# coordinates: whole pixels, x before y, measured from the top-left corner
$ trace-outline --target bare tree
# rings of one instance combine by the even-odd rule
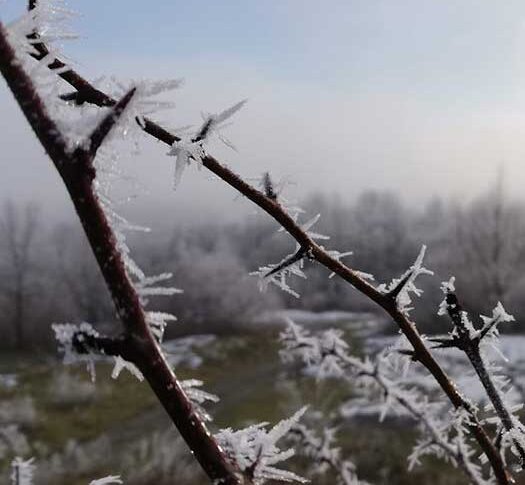
[[[74,313],[87,321],[96,323],[110,320],[113,316],[110,299],[108,298],[103,279],[97,269],[93,255],[83,239],[82,234],[78,234],[71,226],[58,226],[52,237],[52,243],[55,254],[54,264],[56,283],[55,293],[63,295],[65,290],[68,294],[69,298],[61,300],[69,301]]]
[[[521,207],[506,198],[504,189],[502,175],[500,175],[489,193],[477,199],[464,209],[458,207],[452,217],[453,224],[451,235],[454,241],[454,252],[449,251],[448,264],[452,264],[458,269],[458,279],[465,288],[465,299],[467,303],[485,312],[487,301],[499,301],[508,305],[514,288],[521,288],[520,282],[523,278],[525,250],[525,221]]]
[[[26,320],[29,316],[28,308],[35,291],[35,271],[37,267],[37,258],[35,252],[35,245],[38,226],[38,210],[34,204],[29,204],[23,209],[15,206],[13,202],[9,201],[5,203],[0,221],[0,291],[10,323],[15,346],[19,349],[23,348],[26,341]]]

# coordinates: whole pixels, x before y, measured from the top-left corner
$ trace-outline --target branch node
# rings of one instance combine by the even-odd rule
[[[90,158],[93,159],[101,145],[112,129],[121,117],[125,109],[132,99],[136,91],[136,88],[131,88],[111,110],[109,114],[102,120],[89,137],[89,147],[86,151]]]

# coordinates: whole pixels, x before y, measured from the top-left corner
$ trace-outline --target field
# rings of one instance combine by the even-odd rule
[[[147,386],[128,374],[122,374],[116,382],[111,379],[111,363],[97,363],[96,384],[91,383],[88,373],[81,367],[65,367],[52,358],[40,358],[34,356],[25,358],[4,356],[0,369],[0,422],[16,422],[27,439],[27,445],[21,444],[24,456],[34,456],[38,467],[37,484],[76,485],[107,474],[121,474],[127,484],[203,484],[207,483]],[[465,481],[450,465],[430,459],[422,466],[408,473],[406,459],[416,436],[415,424],[405,419],[392,419],[379,423],[373,407],[360,413],[352,402],[353,390],[336,382],[318,383],[293,368],[283,366],[279,359],[278,329],[268,315],[259,321],[256,330],[251,329],[243,336],[201,336],[168,341],[167,347],[176,371],[181,377],[202,379],[207,390],[221,397],[221,401],[208,407],[214,418],[211,428],[238,427],[260,421],[277,422],[307,403],[310,407],[310,425],[316,426],[315,416],[321,413],[339,426],[339,443],[345,456],[350,456],[357,465],[361,478],[376,484],[461,484]],[[392,342],[394,336],[384,335],[385,324],[370,315],[335,313],[317,315],[295,312],[291,316],[315,329],[333,325],[345,329],[347,338],[357,353],[372,352]],[[330,474],[313,476],[305,468],[306,462],[297,456],[291,466],[317,484],[332,484],[335,479]],[[524,337],[504,337],[504,345],[510,353],[518,353]],[[8,483],[8,454],[1,461],[0,483]],[[448,361],[458,375],[465,374],[464,362],[453,358]]]

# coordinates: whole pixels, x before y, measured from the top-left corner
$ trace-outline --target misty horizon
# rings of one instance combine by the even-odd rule
[[[199,124],[201,112],[217,112],[245,97],[250,100],[224,134],[237,146],[237,153],[217,143],[210,148],[211,153],[248,179],[269,171],[276,180],[291,182],[284,192],[301,201],[314,191],[335,194],[351,202],[362,190],[385,190],[400,194],[406,204],[422,205],[435,196],[466,201],[489,189],[503,166],[508,196],[521,198],[525,147],[521,142],[525,119],[525,83],[519,83],[525,73],[521,64],[524,10],[517,2],[500,9],[485,2],[477,8],[478,23],[471,24],[471,1],[459,6],[454,3],[405,2],[394,10],[387,2],[334,4],[333,10],[293,9],[294,2],[261,8],[232,1],[200,12],[198,28],[193,19],[185,23],[181,12],[191,15],[191,8],[177,2],[149,11],[137,1],[135,14],[128,17],[126,26],[113,25],[109,20],[120,4],[113,1],[107,19],[95,19],[96,8],[83,1],[69,2],[69,7],[84,13],[77,22],[80,39],[66,44],[64,48],[84,74],[94,78],[103,73],[121,78],[184,78],[184,87],[161,98],[175,102],[175,108],[157,115],[169,127]],[[193,218],[239,220],[254,211],[229,188],[210,181],[210,175],[190,167],[176,193],[172,188],[173,159],[166,157],[167,148],[146,139],[140,143],[141,155],[121,157],[122,174],[136,179],[138,198],[122,210],[143,219],[173,210],[173,217],[187,221]],[[59,180],[7,89],[0,92],[4,115],[0,122],[1,164],[4,175],[0,181],[0,198],[35,202],[55,220],[70,219],[71,207]],[[141,43],[159,34],[162,44],[152,51]],[[5,9],[8,19],[18,13],[19,3],[10,0]],[[159,18],[173,15],[173,31],[167,30]],[[244,22],[240,26],[228,13],[236,9]],[[132,54],[127,50],[129,41],[137,44]],[[421,34],[416,44],[410,40],[415,33]],[[172,39],[173,53],[166,45]],[[253,21],[254,29],[245,28]]]

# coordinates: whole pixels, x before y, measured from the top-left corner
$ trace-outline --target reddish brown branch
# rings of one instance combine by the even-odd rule
[[[125,356],[139,368],[206,473],[214,483],[233,485],[249,483],[226,457],[196,412],[162,353],[147,324],[144,312],[134,287],[128,276],[120,253],[117,248],[115,236],[100,204],[93,187],[94,168],[93,163],[94,154],[113,125],[116,117],[130,100],[133,92],[128,93],[112,112],[95,131],[92,137],[92,148],[85,149],[79,148],[72,153],[67,150],[66,144],[57,126],[49,116],[30,79],[21,67],[8,41],[4,26],[0,22],[0,70],[33,130],[49,155],[65,184],[96,258],[125,329]]]
[[[274,197],[269,197],[247,183],[240,177],[210,155],[206,155],[202,161],[205,167],[262,209],[280,224],[299,244],[302,248],[306,248],[315,260],[336,274],[386,311],[397,324],[413,347],[413,358],[423,364],[438,383],[452,404],[457,408],[464,408],[471,417],[470,430],[489,460],[499,484],[509,484],[512,480],[503,461],[477,417],[471,403],[462,396],[455,385],[429,351],[415,325],[405,314],[400,311],[391,295],[380,292],[348,267],[332,256],[308,236],[304,230],[292,219]],[[77,90],[77,95],[68,95],[69,99],[73,99],[77,102],[86,102],[100,106],[111,106],[117,103],[114,99],[97,89],[72,69],[57,74]],[[170,146],[181,139],[145,117],[144,122],[139,124],[146,133]],[[49,51],[43,43],[37,43],[36,47],[40,54],[33,57],[42,59]],[[52,70],[66,66],[61,60],[57,59],[48,67]]]

